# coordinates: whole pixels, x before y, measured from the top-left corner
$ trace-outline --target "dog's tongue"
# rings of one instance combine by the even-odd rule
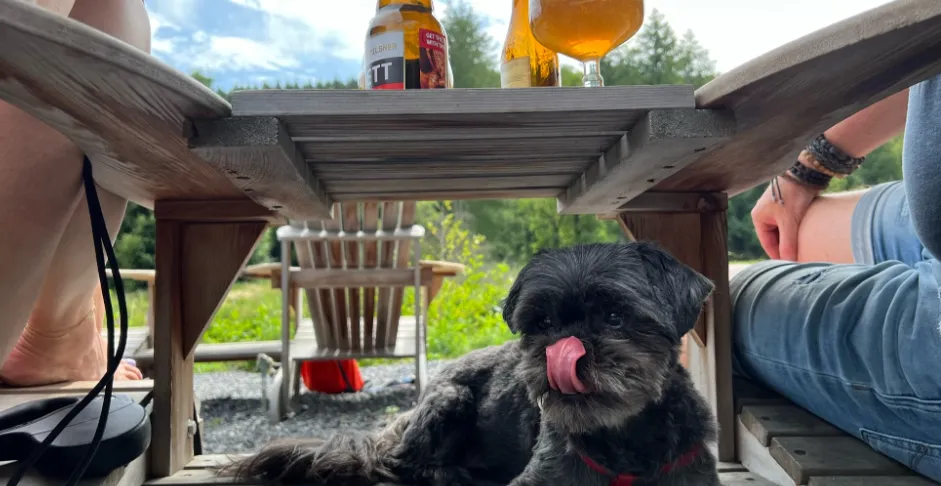
[[[551,388],[565,394],[587,393],[587,388],[579,379],[576,374],[576,365],[578,360],[585,355],[586,351],[581,341],[574,337],[566,337],[546,348],[547,364],[547,374]]]

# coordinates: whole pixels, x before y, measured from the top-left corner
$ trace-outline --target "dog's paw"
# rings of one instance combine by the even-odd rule
[[[475,484],[471,476],[466,469],[458,467],[425,467],[416,471],[416,482],[417,486],[472,486]]]

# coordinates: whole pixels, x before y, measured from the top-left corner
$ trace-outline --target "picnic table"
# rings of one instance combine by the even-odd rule
[[[92,159],[97,182],[109,190],[154,210],[157,226],[155,295],[153,432],[149,473],[160,478],[193,468],[193,348],[269,223],[330,218],[334,202],[361,201],[556,197],[562,214],[590,214],[617,219],[626,233],[638,239],[654,239],[717,283],[716,291],[690,336],[689,365],[698,387],[716,412],[721,429],[717,452],[721,461],[737,461],[731,363],[726,212],[728,198],[783,172],[806,141],[849,114],[941,71],[941,3],[936,0],[897,0],[802,37],[734,69],[695,91],[689,86],[624,86],[600,88],[464,89],[417,91],[293,90],[237,91],[230,103],[185,74],[92,28],[18,0],[0,0],[0,96],[70,137]]]

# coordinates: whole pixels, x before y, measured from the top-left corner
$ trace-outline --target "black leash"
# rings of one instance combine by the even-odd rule
[[[114,376],[125,350],[128,327],[127,309],[123,283],[95,187],[90,160],[85,156],[83,162],[83,181],[90,217],[100,284],[105,308],[108,328],[108,362],[106,372],[96,385],[62,420],[49,434],[38,449],[26,461],[21,461],[15,473],[9,481],[7,486],[16,486],[25,475],[43,455],[48,448],[77,415],[104,389],[102,412],[92,441],[82,461],[74,471],[65,486],[74,486],[79,482],[92,460],[101,442],[107,422],[113,391]],[[106,270],[105,253],[112,271],[120,315],[120,324],[121,334],[116,353],[114,347],[114,318]]]

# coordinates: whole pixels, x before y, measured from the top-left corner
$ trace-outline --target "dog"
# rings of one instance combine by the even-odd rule
[[[269,444],[257,454],[225,467],[221,474],[282,484],[341,485],[406,484],[424,486],[489,484],[583,486],[718,486],[717,461],[711,450],[717,436],[716,420],[679,361],[681,337],[693,327],[705,302],[714,289],[713,283],[651,242],[632,242],[624,244],[590,244],[541,251],[520,271],[503,303],[503,320],[520,338],[501,345],[473,351],[448,365],[427,384],[415,408],[396,417],[385,429],[363,435],[341,434],[326,440],[285,440]]]

